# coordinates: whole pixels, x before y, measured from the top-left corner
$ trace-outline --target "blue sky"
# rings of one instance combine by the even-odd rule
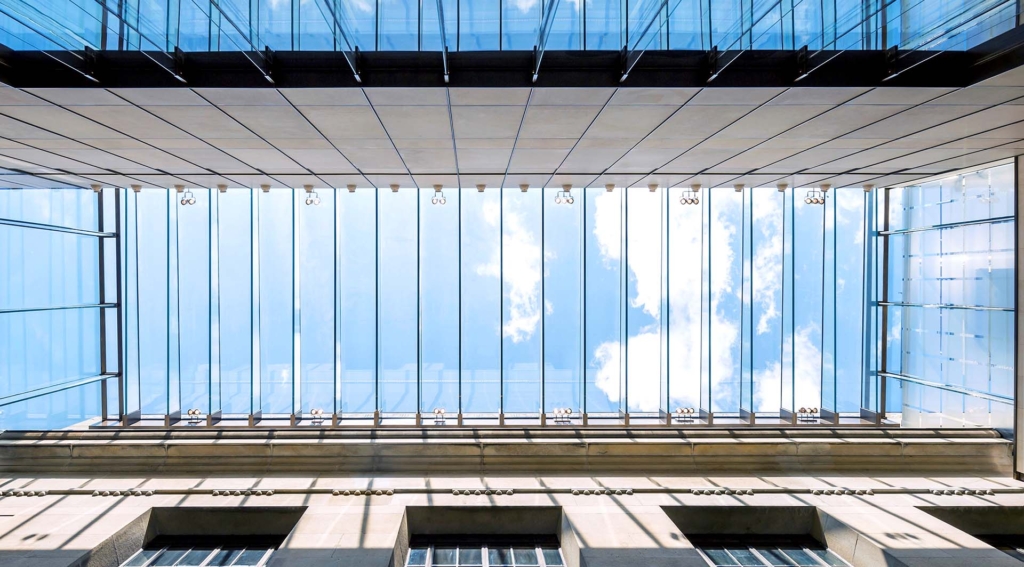
[[[701,206],[679,205],[680,189],[668,190],[668,278],[663,278],[662,210],[665,190],[629,189],[627,262],[622,263],[623,190],[576,189],[574,205],[553,203],[557,190],[446,190],[447,205],[431,205],[432,189],[360,189],[353,193],[322,190],[320,206],[305,206],[301,193],[279,188],[258,195],[258,261],[253,263],[249,190],[232,189],[215,197],[219,301],[214,301],[212,320],[220,320],[219,377],[225,413],[249,413],[252,316],[259,316],[260,398],[264,414],[288,414],[296,398],[302,410],[335,407],[335,335],[340,350],[340,409],[347,413],[412,413],[440,407],[457,411],[460,392],[465,413],[532,413],[566,406],[594,413],[614,412],[626,404],[632,413],[698,406],[701,388],[711,392],[712,410],[737,412],[741,396],[759,412],[775,412],[779,409],[783,375],[794,377],[796,406],[820,406],[822,367],[822,206],[805,205],[798,189],[792,222],[793,278],[792,332],[783,329],[783,196],[773,188],[748,189],[744,195],[725,189],[701,192]],[[205,290],[210,278],[210,190],[196,190],[197,205],[181,207],[164,192],[153,190],[138,195],[140,246],[141,364],[144,412],[162,413],[167,403],[166,381],[180,375],[183,407],[208,405],[211,305]],[[839,261],[836,271],[840,332],[859,337],[863,192],[858,189],[836,189]],[[842,410],[856,411],[860,387],[860,344],[840,348],[835,363],[827,356],[825,373],[838,372]],[[293,233],[299,238],[299,316],[293,317]],[[177,282],[168,279],[167,237],[177,241]],[[249,264],[258,266],[259,311],[252,311]],[[301,390],[293,392],[292,348],[297,344]],[[168,370],[168,307],[181,333],[172,332],[170,374]],[[710,245],[710,278],[701,267],[702,243]],[[335,252],[338,266],[338,320],[334,317]],[[627,385],[622,382],[623,341],[628,347]],[[742,199],[749,199],[746,233],[742,221]],[[417,392],[417,357],[422,357],[422,381]],[[628,275],[622,298],[622,268]],[[373,386],[379,362],[379,389]]]

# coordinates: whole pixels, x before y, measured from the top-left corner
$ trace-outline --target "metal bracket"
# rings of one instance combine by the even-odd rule
[[[266,75],[270,80],[271,83],[274,83],[274,71],[275,55],[273,50],[269,46],[265,46],[263,63],[265,68],[264,71]]]
[[[709,80],[718,74],[719,55],[718,46],[714,46],[708,51],[707,56],[708,74]]]
[[[185,52],[175,45],[173,53],[174,60],[173,71],[176,76],[183,81],[184,81],[186,58]]]
[[[809,59],[808,50],[808,46],[804,44],[797,52],[796,56],[797,76],[801,77],[807,74],[807,70]]]
[[[98,68],[98,58],[97,51],[91,47],[85,45],[84,50],[84,61],[85,73],[96,80],[96,76]]]
[[[898,51],[898,46],[894,45],[886,50],[885,54],[886,76],[890,76],[896,73],[897,69],[899,56]]]

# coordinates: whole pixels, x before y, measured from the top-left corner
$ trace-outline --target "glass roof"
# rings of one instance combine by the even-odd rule
[[[964,0],[956,2],[923,2],[919,0],[564,0],[228,0],[140,0],[124,2],[109,0],[4,0],[0,2],[0,44],[19,50],[80,50],[87,46],[94,49],[161,51],[261,51],[266,47],[280,51],[436,51],[553,50],[690,50],[801,49],[883,49],[898,45],[900,49],[965,50],[1014,27],[1018,8],[1016,0]]]

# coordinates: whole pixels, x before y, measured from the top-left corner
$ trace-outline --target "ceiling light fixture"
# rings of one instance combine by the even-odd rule
[[[744,184],[735,184],[734,187],[735,192],[740,193],[742,193],[744,188]]]
[[[393,193],[398,193],[399,189],[399,185],[397,184],[392,184],[391,183],[390,188]]]
[[[875,188],[874,184],[863,184],[863,189],[865,193],[869,193]]]
[[[477,183],[476,188],[479,193],[481,193],[485,192],[486,186],[485,184],[478,184]]]
[[[524,183],[525,184],[520,184],[519,186],[522,193],[527,193],[529,189],[529,185]]]
[[[574,203],[574,199],[571,194],[572,184],[564,184],[562,187],[562,191],[556,192],[555,203],[560,204],[564,203],[570,205]]]
[[[219,192],[223,194],[226,193],[227,189],[227,185],[223,184],[218,184],[217,187]]]
[[[778,192],[783,193],[787,190],[789,184],[785,183],[779,183],[778,182],[777,187]]]
[[[260,187],[263,193],[269,193],[271,188],[269,184],[261,184]]]
[[[304,189],[307,195],[305,202],[306,205],[321,205],[321,200],[319,197],[317,192],[314,192],[312,185],[304,185]]]
[[[657,183],[652,183],[648,185],[649,191],[653,193],[657,191],[659,186]]]
[[[101,189],[102,189],[101,185],[97,184],[92,184],[91,187],[94,193],[100,193]]]
[[[355,193],[356,189],[356,185],[354,184],[348,184],[347,187],[348,192],[351,193]]]
[[[437,205],[446,205],[446,199],[442,191],[442,185],[436,184],[433,186],[435,194],[431,200],[432,204]]]
[[[699,204],[699,193],[701,185],[698,183],[690,186],[689,190],[684,190],[679,201],[681,205],[695,205]]]
[[[131,188],[133,192],[137,194],[141,192],[141,185],[131,185]]]
[[[832,187],[828,184],[822,184],[818,190],[810,189],[807,194],[804,201],[806,204],[819,205],[825,205],[827,192]]]
[[[179,203],[183,206],[190,205],[194,205],[196,201],[195,197],[191,190],[187,190],[181,185],[175,185],[176,192],[182,196]]]
[[[605,185],[606,192],[610,193],[614,191],[615,187],[615,185],[611,183],[609,183]]]

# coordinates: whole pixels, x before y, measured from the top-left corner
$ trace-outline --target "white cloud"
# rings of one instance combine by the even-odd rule
[[[822,375],[821,352],[811,335],[816,333],[820,336],[820,329],[815,323],[798,327],[792,341],[786,336],[783,341],[783,360],[792,361],[794,352],[799,356],[795,365],[794,386],[794,409],[801,407],[821,407],[821,381]],[[781,408],[781,392],[782,366],[780,361],[775,361],[763,368],[755,370],[753,378],[754,382],[754,403],[756,408]]]
[[[753,265],[753,295],[760,312],[757,323],[756,331],[759,335],[769,332],[772,321],[780,316],[776,299],[781,290],[783,278],[782,269],[783,248],[782,239],[782,212],[779,198],[755,200],[753,208],[754,239],[755,243]]]
[[[504,209],[502,250],[495,249],[488,263],[477,265],[474,270],[480,275],[503,278],[503,293],[508,295],[508,311],[502,329],[502,336],[510,338],[516,343],[529,340],[538,329],[541,319],[540,291],[541,279],[541,253],[538,233],[526,227],[522,214],[510,206]],[[501,212],[497,204],[489,203],[482,210],[484,222],[493,227],[499,226]]]
[[[628,390],[629,412],[655,412],[659,410],[660,392],[660,339],[658,331],[647,331],[628,337],[628,365],[627,374],[630,379]],[[599,366],[594,384],[613,402],[618,402],[621,398],[619,379],[621,359],[621,344],[618,340],[601,343],[594,351],[594,357]]]

